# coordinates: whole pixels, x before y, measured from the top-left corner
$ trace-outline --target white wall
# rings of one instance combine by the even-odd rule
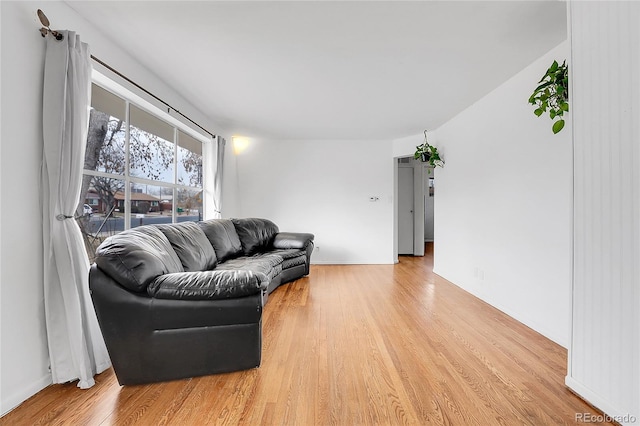
[[[417,146],[424,143],[424,133],[419,133],[421,134],[411,135],[393,140],[392,145],[392,153],[395,158],[406,157],[408,156],[413,157]],[[437,146],[436,142],[437,136],[433,130],[428,130],[427,134],[429,143],[432,145]]]
[[[1,272],[3,268],[2,243],[2,223],[3,212],[1,191],[3,178],[2,177],[2,173],[0,173],[0,321],[2,318],[2,279],[3,277]],[[1,101],[0,104],[0,166],[3,167],[2,156],[3,147],[2,143],[2,134],[1,130],[2,126],[2,119],[1,121],[3,105]],[[0,361],[0,416],[4,412],[2,408],[2,390],[1,386],[2,380],[1,358]],[[2,324],[0,324],[0,357],[2,356],[1,352],[2,344]],[[0,87],[2,80],[2,59],[0,55]],[[2,7],[0,7],[0,26],[2,23]],[[2,51],[2,47],[0,44],[0,51]],[[0,88],[0,94],[1,92],[1,86]]]
[[[527,100],[539,80],[554,59],[561,61],[569,56],[569,44],[564,42],[482,99],[435,131],[436,142],[447,166],[435,170],[436,187],[435,204],[435,272],[553,340],[566,347],[570,336],[571,252],[571,129],[570,124],[559,134],[553,136],[549,117],[537,118]]]
[[[183,98],[94,28],[62,2],[17,2],[1,1],[0,5],[1,15],[1,109],[2,113],[0,173],[0,226],[2,238],[0,242],[1,322],[0,375],[0,412],[4,413],[50,383],[48,352],[45,334],[43,292],[42,225],[40,202],[40,167],[42,155],[42,115],[41,111],[44,41],[38,31],[40,25],[35,12],[41,6],[52,23],[52,28],[76,30],[90,46],[92,53],[155,93],[215,132],[217,128]]]
[[[39,172],[42,153],[41,109],[43,57],[44,45],[34,21],[36,5],[28,6],[11,2],[1,2],[2,98],[2,115],[1,142],[3,152],[0,169],[1,180],[0,197],[3,201],[0,226],[2,230],[2,266],[0,273],[2,285],[0,365],[1,376],[0,393],[2,414],[50,382],[44,320],[42,239]]]
[[[282,141],[253,139],[246,150],[238,156],[240,215],[246,217],[262,217],[271,219],[284,231],[314,233],[316,246],[321,248],[312,255],[312,263],[343,264],[361,264],[393,263],[393,168],[391,141],[309,141]],[[369,202],[371,196],[380,197],[377,202]]]
[[[574,235],[573,322],[568,371],[566,382],[569,387],[609,415],[622,424],[638,424],[640,419],[640,110],[640,6],[637,2],[571,2],[569,8],[572,54],[572,82],[574,126]]]
[[[233,137],[228,137],[226,141],[225,155],[223,167],[224,173],[222,193],[222,208],[221,212],[223,217],[227,218],[240,216],[239,211],[239,203],[238,194],[239,190],[238,183],[237,157],[234,153],[233,146]]]

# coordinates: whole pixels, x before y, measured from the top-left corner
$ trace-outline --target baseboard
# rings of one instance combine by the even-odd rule
[[[616,422],[622,425],[637,425],[640,413],[633,413],[625,412],[617,408],[612,404],[600,395],[588,388],[578,381],[569,376],[565,376],[565,384],[569,389],[595,408],[603,412],[605,417],[601,419],[594,419],[590,422],[596,421],[601,423],[612,422]],[[576,419],[576,423],[590,423],[583,418]],[[584,413],[575,413],[578,415]]]
[[[52,379],[50,374],[47,374],[39,379],[8,395],[5,393],[2,394],[2,399],[0,409],[1,413],[0,416],[3,416],[37,393],[51,384],[52,384]]]
[[[559,345],[568,350],[569,343],[565,337],[560,336],[554,331],[542,326],[536,321],[530,318],[526,318],[519,313],[486,299],[484,299],[474,294],[477,297],[524,325]]]
[[[437,275],[470,294],[474,296],[531,329],[566,349],[568,348],[569,342],[566,337],[558,335],[555,331],[542,326],[538,322],[531,318],[526,317],[515,311],[498,303],[495,302],[485,295],[478,294],[465,287],[454,282],[438,272],[434,268],[433,272]]]

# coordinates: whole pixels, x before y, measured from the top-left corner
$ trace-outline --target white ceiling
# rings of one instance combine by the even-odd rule
[[[179,91],[206,115],[235,134],[291,139],[392,139],[420,133],[425,129],[435,129],[567,38],[565,2],[557,1],[462,2],[454,1],[317,1],[228,1],[126,1],[68,1],[69,5],[163,80]]]

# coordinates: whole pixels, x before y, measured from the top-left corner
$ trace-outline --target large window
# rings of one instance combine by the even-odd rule
[[[202,220],[203,210],[203,142],[157,116],[94,83],[92,89],[92,103],[87,140],[83,180],[78,209],[81,215],[78,221],[85,237],[85,242],[89,256],[92,261],[97,246],[108,236],[123,230],[147,224],[155,224]]]

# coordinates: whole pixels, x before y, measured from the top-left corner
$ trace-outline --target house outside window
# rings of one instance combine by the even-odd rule
[[[203,220],[203,145],[205,138],[199,139],[186,129],[172,124],[141,106],[94,83],[92,87],[92,106],[90,115],[82,185],[79,206],[87,204],[94,210],[92,215],[78,215],[78,222],[82,231],[89,257],[92,262],[97,246],[107,237],[124,230],[144,225]]]

